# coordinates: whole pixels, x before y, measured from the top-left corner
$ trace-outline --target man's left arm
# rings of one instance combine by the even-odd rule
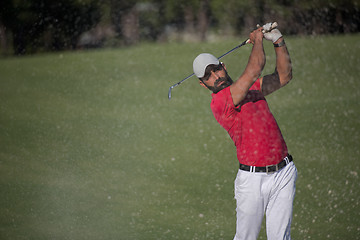
[[[279,30],[275,29],[270,32],[263,35],[268,40],[272,41],[274,45],[276,56],[276,67],[274,73],[267,75],[260,79],[261,88],[263,95],[267,95],[279,89],[287,84],[292,78],[292,68],[290,56],[288,51],[284,40]]]

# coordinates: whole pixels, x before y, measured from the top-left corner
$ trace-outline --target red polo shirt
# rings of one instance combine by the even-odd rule
[[[249,90],[244,100],[238,106],[234,106],[229,86],[216,94],[212,94],[211,108],[216,119],[221,126],[227,131],[234,142],[237,150],[237,157],[240,163],[252,166],[265,166],[279,163],[288,153],[287,147],[276,121],[270,110],[266,101],[260,89],[260,81],[258,79]]]

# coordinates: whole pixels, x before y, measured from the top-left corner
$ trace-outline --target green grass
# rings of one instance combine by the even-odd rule
[[[227,134],[216,122],[209,107],[210,93],[199,86],[194,77],[174,89],[171,102],[167,98],[168,88],[191,73],[193,59],[199,52],[211,52],[218,56],[242,42],[230,40],[225,42],[196,44],[147,44],[125,49],[57,53],[23,57],[0,59],[0,239],[125,239],[232,239],[235,231],[235,202],[233,198],[233,183],[238,166],[234,146]],[[293,239],[360,239],[360,189],[358,160],[360,153],[360,80],[360,35],[347,35],[310,38],[287,38],[287,44],[292,58],[294,78],[289,85],[268,97],[268,101],[284,135],[298,168],[297,192],[294,204]],[[244,70],[251,46],[245,46],[222,59],[234,79]],[[268,57],[264,75],[274,70],[274,52],[270,43],[264,43]],[[266,239],[263,225],[259,239]]]

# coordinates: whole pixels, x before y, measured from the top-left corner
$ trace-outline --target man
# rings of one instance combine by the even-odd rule
[[[266,230],[268,239],[278,240],[283,239],[290,239],[290,228],[292,217],[293,201],[295,193],[295,183],[297,175],[297,171],[291,157],[288,153],[287,147],[280,130],[267,104],[265,96],[286,85],[292,79],[292,69],[290,57],[282,35],[278,29],[271,30],[271,22],[250,33],[250,41],[253,45],[252,50],[246,68],[236,82],[232,81],[227,72],[224,64],[211,54],[204,53],[197,56],[193,63],[194,74],[199,78],[199,83],[212,91],[211,109],[217,121],[229,134],[235,144],[240,165],[235,181],[235,193],[237,218],[235,239],[256,239],[259,233],[264,214],[266,214]],[[265,54],[263,46],[263,38],[273,42],[276,55],[276,68],[274,73],[261,77],[260,76],[265,64]],[[270,31],[263,34],[262,29]]]

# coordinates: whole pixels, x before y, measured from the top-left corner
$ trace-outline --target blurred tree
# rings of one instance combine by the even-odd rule
[[[182,39],[187,36],[192,39],[196,39],[205,40],[206,36],[210,23],[211,12],[209,0],[182,0],[178,1],[172,0],[153,0],[162,6],[163,11],[163,18],[167,26],[172,28],[181,33]]]
[[[211,1],[210,5],[211,7],[211,11],[213,14],[213,18],[214,25],[218,30],[219,34],[234,34],[239,33],[242,31],[248,32],[249,28],[253,29],[258,21],[255,20],[258,18],[259,13],[259,9],[255,7],[258,0],[254,2],[251,0],[244,1],[230,0],[219,0],[217,1]]]
[[[356,32],[360,31],[360,0],[321,0],[317,1],[305,0],[301,1],[297,1],[292,5],[293,11],[293,16],[289,20],[292,24],[292,28],[296,30],[291,33],[296,34],[315,34],[338,33],[343,33]]]
[[[106,29],[110,29],[110,33],[99,36],[94,46],[102,46],[105,37],[115,39],[115,43],[133,44],[143,40],[164,40],[173,33],[181,39],[204,41],[210,28],[216,30],[218,34],[248,34],[256,25],[271,21],[278,21],[284,34],[315,34],[360,32],[360,0],[251,0],[109,0],[38,0],[34,1],[22,0],[2,0],[0,6],[0,45],[3,52],[12,45],[15,54],[31,53],[41,50],[59,50],[76,48],[81,36],[90,36],[85,34],[91,30],[98,35]]]
[[[9,48],[8,39],[8,34],[7,27],[5,26],[10,26],[11,24],[11,20],[14,16],[13,8],[11,0],[2,0],[2,2],[0,6],[0,45],[2,53],[6,55],[6,54],[10,52]]]
[[[162,5],[160,1],[154,0],[152,1],[138,3],[136,7],[139,13],[139,23],[140,39],[144,40],[148,40],[155,41],[159,39],[164,30],[166,23],[163,12],[164,12],[164,5]]]
[[[202,0],[200,3],[199,9],[198,12],[198,24],[197,22],[198,27],[198,31],[200,35],[200,40],[202,41],[206,40],[206,33],[207,33],[210,22],[210,4],[209,0]]]
[[[93,27],[100,19],[100,9],[97,1],[95,0],[80,1],[64,0],[60,1],[62,2],[41,0],[38,3],[33,5],[33,11],[38,13],[41,17],[36,24],[42,24],[50,40],[50,45],[52,49],[57,50],[72,48],[72,49],[76,48],[78,38],[81,33]]]
[[[112,24],[115,26],[115,30],[120,38],[124,39],[125,44],[131,44],[139,42],[139,19],[138,12],[135,6],[138,1],[134,0],[103,0],[110,5],[111,13],[110,12]]]
[[[69,0],[58,1],[52,0],[40,0],[36,1],[16,0],[11,1],[5,0],[7,2],[6,9],[7,15],[3,23],[7,29],[11,31],[13,35],[13,45],[15,54],[31,53],[39,50],[45,48],[45,50],[57,50],[75,48],[78,36],[84,31],[91,28],[100,18],[100,11],[98,5],[98,1],[94,0],[79,0],[75,1]]]

